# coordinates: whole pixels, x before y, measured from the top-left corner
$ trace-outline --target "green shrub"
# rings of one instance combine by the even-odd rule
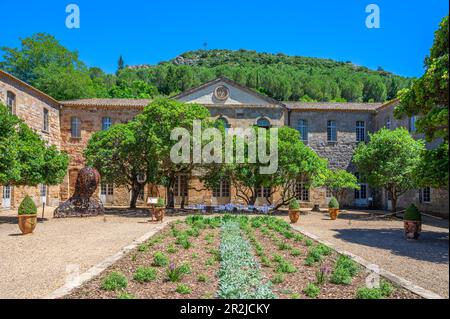
[[[178,251],[174,245],[172,243],[169,247],[168,245],[167,251],[166,249],[167,253],[172,254],[176,253]]]
[[[261,258],[261,262],[262,266],[267,267],[271,267],[271,263],[268,257],[266,256],[262,256]]]
[[[177,237],[176,244],[181,246],[185,249],[189,249],[192,245],[187,236],[185,235],[179,235],[181,236]]]
[[[320,288],[315,285],[312,283],[310,283],[304,290],[304,292],[308,297],[312,298],[316,298],[320,293]]]
[[[172,282],[178,282],[184,277],[185,273],[185,269],[184,269],[181,267],[177,267],[173,264],[170,264],[166,271],[167,279]]]
[[[176,293],[177,292],[181,294],[190,294],[191,292],[191,288],[188,286],[184,284],[179,284],[176,289]]]
[[[339,209],[339,203],[335,197],[332,197],[328,205],[329,208],[335,209]]]
[[[384,280],[381,280],[380,284],[380,288],[379,288],[381,292],[384,297],[390,297],[395,290],[395,288],[388,282]]]
[[[123,299],[121,300],[131,299],[135,299],[135,296],[134,295],[127,292],[122,292],[118,295],[117,299]]]
[[[280,242],[278,245],[278,249],[281,250],[289,250],[291,247],[287,244],[284,242]]]
[[[305,258],[305,261],[304,262],[306,266],[310,266],[314,265],[315,261],[314,258],[313,258],[309,256],[310,257]]]
[[[335,267],[332,273],[330,281],[335,284],[350,285],[353,277],[357,274],[359,270],[359,266],[352,260],[349,257],[341,255],[335,263]]]
[[[301,255],[301,253],[300,249],[296,248],[292,248],[294,249],[291,249],[290,253],[292,257],[293,256],[296,257]]]
[[[140,283],[142,283],[152,281],[156,279],[157,274],[155,269],[150,267],[138,267],[135,273],[134,274],[133,279]]]
[[[364,288],[360,288],[357,290],[356,297],[358,299],[381,299],[384,297],[383,296],[380,289],[363,287]]]
[[[283,273],[292,273],[296,272],[296,270],[295,266],[288,262],[289,261],[284,260],[278,264],[276,268],[276,272]]]
[[[205,263],[207,266],[212,266],[216,263],[216,259],[213,257],[211,257],[207,259]]]
[[[278,263],[284,261],[284,258],[282,256],[278,255],[274,254],[276,255],[273,255],[272,260],[273,261]]]
[[[208,281],[208,277],[206,275],[202,274],[200,274],[199,276],[198,274],[197,281],[200,282],[206,282]]]
[[[406,210],[404,214],[404,220],[411,221],[420,221],[422,220],[420,211],[418,209],[414,204],[411,204]]]
[[[33,215],[37,214],[37,209],[35,204],[31,198],[30,196],[26,195],[22,201],[18,209],[18,215]]]
[[[103,279],[101,286],[102,289],[108,291],[114,291],[120,289],[124,289],[127,287],[128,283],[127,279],[122,273],[118,272],[113,272]]]
[[[185,263],[183,264],[178,268],[180,268],[180,272],[183,274],[189,274],[193,271],[191,271],[191,265],[190,267],[189,263]]]
[[[294,199],[290,201],[289,205],[289,209],[292,210],[298,210],[300,209],[300,205],[298,200],[296,199]]]
[[[186,234],[191,237],[198,237],[200,234],[200,230],[196,227],[192,227],[186,231]]]
[[[166,207],[165,206],[165,200],[162,198],[158,198],[157,200],[157,204],[156,202],[155,207],[160,208]]]
[[[281,284],[284,280],[284,276],[281,274],[277,274],[272,278],[271,282],[272,280],[272,283],[277,284]]]
[[[165,266],[169,264],[169,258],[161,252],[155,252],[153,256],[153,261],[152,265],[155,266],[160,267]]]
[[[302,242],[304,239],[304,237],[300,234],[295,234],[294,237],[294,241],[298,242]]]
[[[290,299],[300,299],[301,297],[301,295],[297,293],[293,293],[290,295]]]
[[[147,244],[143,243],[142,245],[141,243],[138,247],[138,251],[140,252],[144,252],[148,251],[149,247]]]
[[[323,244],[319,244],[316,248],[322,255],[327,256],[331,254],[332,253],[332,249],[329,247]]]
[[[304,242],[307,247],[308,245],[308,247],[313,245],[315,243],[310,239],[306,239],[305,242]]]

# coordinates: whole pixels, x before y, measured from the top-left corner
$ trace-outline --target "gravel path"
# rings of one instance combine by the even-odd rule
[[[383,268],[420,286],[447,298],[449,297],[449,225],[448,220],[437,220],[433,218],[425,217],[421,235],[419,241],[408,241],[403,238],[403,222],[398,220],[379,218],[371,218],[371,213],[360,211],[344,211],[336,221],[330,220],[327,213],[316,213],[312,212],[307,215],[302,215],[297,225],[306,231],[313,234],[343,250],[350,252],[378,265]]]
[[[78,265],[80,274],[84,272],[107,257],[113,255],[122,248],[151,230],[156,225],[148,222],[149,218],[141,211],[120,215],[115,211],[109,211],[105,217],[96,217],[80,219],[51,219],[53,209],[48,208],[45,214],[48,219],[38,224],[33,235],[22,236],[18,227],[16,213],[11,211],[0,211],[0,298],[40,298],[45,296],[65,284],[68,274],[66,270],[68,265],[72,272],[74,267],[69,265]],[[174,218],[166,218],[164,223],[168,222]]]

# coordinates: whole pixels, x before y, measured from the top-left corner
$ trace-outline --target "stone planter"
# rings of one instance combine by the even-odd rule
[[[289,217],[292,224],[297,223],[298,220],[300,216],[300,210],[289,210]]]
[[[411,240],[417,240],[420,234],[421,230],[422,222],[420,221],[418,221],[404,220],[404,231],[406,239]]]
[[[331,220],[336,220],[338,216],[339,212],[339,209],[337,208],[330,208],[328,209]]]
[[[29,234],[33,232],[36,226],[37,222],[37,215],[35,214],[33,215],[18,215],[18,224],[22,234]]]
[[[152,220],[154,219],[162,223],[165,213],[165,208],[158,207],[154,207],[152,211]]]

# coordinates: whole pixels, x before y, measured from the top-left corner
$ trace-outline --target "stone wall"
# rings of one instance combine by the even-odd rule
[[[60,150],[60,105],[56,101],[42,93],[32,88],[18,80],[0,71],[0,102],[6,105],[7,92],[12,92],[15,96],[15,104],[13,108],[13,113],[23,120],[26,124],[44,139],[50,145],[56,145]],[[31,196],[38,207],[42,204],[39,187],[25,186],[27,187],[12,187],[11,204],[11,208],[17,208],[24,197],[27,195]],[[59,197],[58,186],[51,186],[48,191],[47,202],[48,205],[57,205],[59,202]],[[44,130],[44,109],[48,110],[48,130]],[[3,205],[3,187],[0,186],[0,210]]]

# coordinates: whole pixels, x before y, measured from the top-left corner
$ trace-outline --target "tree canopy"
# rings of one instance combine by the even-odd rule
[[[360,143],[357,148],[354,154],[353,161],[357,167],[362,177],[367,179],[367,182],[372,186],[385,188],[391,195],[392,199],[392,208],[395,213],[396,205],[398,197],[408,190],[413,189],[417,186],[415,175],[421,160],[421,154],[425,149],[423,140],[415,140],[406,129],[402,128],[391,130],[384,128],[373,134],[369,134],[370,139],[368,143]]]
[[[67,154],[61,152],[54,146],[48,146],[44,140],[21,120],[16,116],[11,114],[5,105],[0,104],[0,184],[25,185],[35,186],[39,184],[54,185],[61,183],[66,173],[68,165],[68,158]]]

